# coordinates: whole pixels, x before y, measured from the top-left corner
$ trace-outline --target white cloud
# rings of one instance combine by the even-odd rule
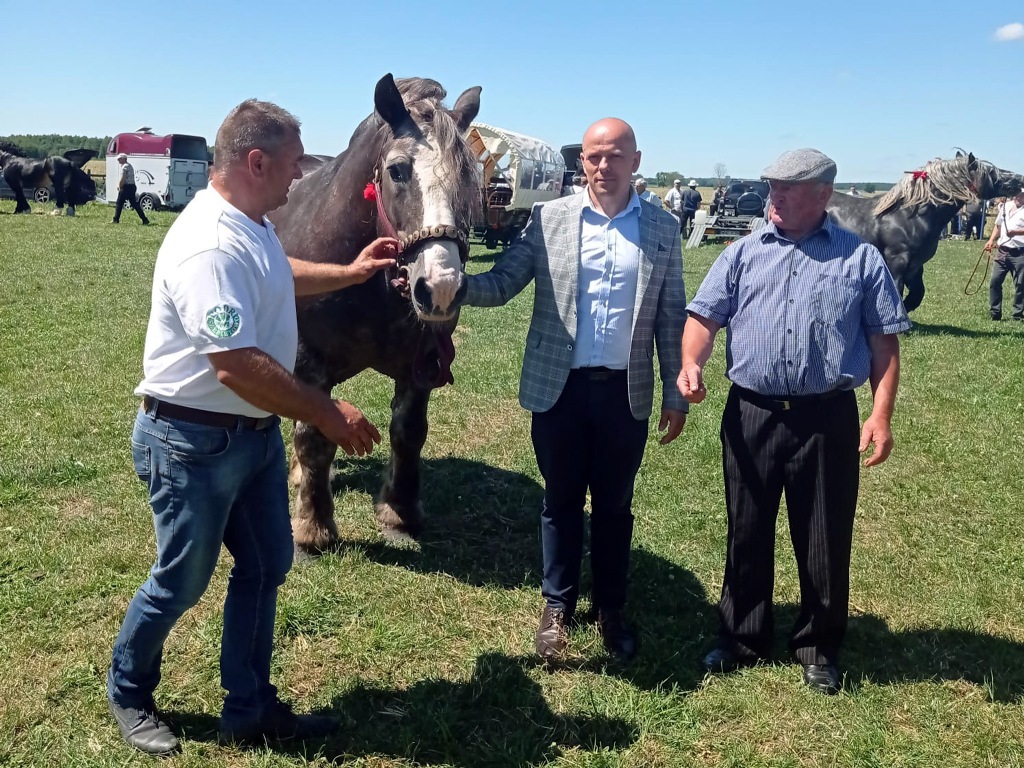
[[[1024,39],[1024,24],[1020,23],[1011,23],[997,29],[995,33],[996,40],[1003,41],[1007,41],[1020,40]]]

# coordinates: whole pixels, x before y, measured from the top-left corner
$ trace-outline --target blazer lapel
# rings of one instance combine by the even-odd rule
[[[658,258],[655,217],[649,212],[642,209],[642,215],[640,219],[640,254],[633,317],[633,329],[635,326],[657,257]]]
[[[565,320],[575,317],[581,255],[583,195],[576,194],[570,197],[567,206],[563,209],[565,218],[558,224],[558,231],[567,239],[562,242],[562,251],[567,259],[566,267],[566,292],[560,298],[561,302],[560,313]],[[575,338],[576,329],[575,323],[566,323],[573,338]]]

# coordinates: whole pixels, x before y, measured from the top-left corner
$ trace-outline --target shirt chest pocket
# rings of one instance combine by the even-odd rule
[[[813,287],[811,304],[814,321],[819,325],[834,326],[843,326],[852,319],[859,319],[861,312],[861,303],[862,299],[859,281],[850,278],[827,275],[822,275]]]

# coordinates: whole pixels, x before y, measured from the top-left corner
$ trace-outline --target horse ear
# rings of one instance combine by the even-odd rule
[[[977,167],[977,160],[972,152],[967,155],[968,161],[968,168],[973,172]]]
[[[452,114],[461,132],[465,132],[478,114],[480,106],[480,94],[482,89],[479,85],[465,90],[457,100],[452,110]]]
[[[398,133],[402,126],[413,119],[406,107],[392,75],[388,73],[377,82],[375,89],[374,97],[375,109],[380,116],[391,128],[393,133]]]

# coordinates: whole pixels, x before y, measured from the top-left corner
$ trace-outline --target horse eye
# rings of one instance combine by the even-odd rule
[[[392,181],[398,183],[407,183],[411,177],[411,167],[406,163],[395,163],[387,168]]]

